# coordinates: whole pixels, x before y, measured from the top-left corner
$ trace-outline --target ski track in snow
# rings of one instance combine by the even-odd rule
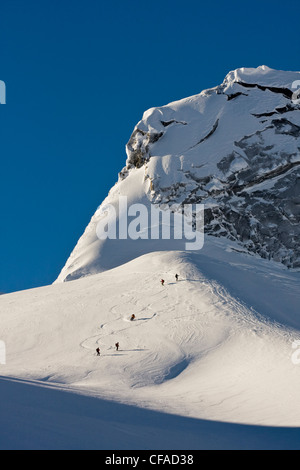
[[[278,425],[300,423],[300,416],[289,403],[296,399],[296,391],[300,385],[297,368],[291,363],[292,341],[297,339],[296,332],[267,317],[237,297],[233,297],[223,284],[207,276],[201,265],[194,265],[185,254],[154,253],[112,271],[68,284],[45,288],[33,296],[29,293],[15,294],[14,304],[7,295],[7,318],[2,331],[8,335],[8,345],[17,330],[23,342],[14,339],[14,344],[21,344],[22,353],[8,358],[7,375],[37,380],[41,383],[139,406],[199,418]],[[160,267],[170,263],[169,271],[182,273],[178,282]],[[275,406],[285,395],[290,397],[282,406]],[[28,320],[28,330],[25,321],[19,329],[21,315]],[[165,287],[160,285],[161,276],[166,279]],[[121,344],[118,352],[114,346],[117,341]],[[97,346],[101,351],[101,357],[96,356]],[[133,313],[137,316],[133,322],[129,320]],[[36,331],[35,335],[29,335],[27,331]],[[5,305],[5,295],[0,301]],[[59,293],[53,296],[52,289]],[[136,271],[135,264],[141,267]]]
[[[108,345],[117,341],[121,334],[127,331],[134,331],[134,335],[138,336],[138,332],[133,329],[143,326],[145,322],[152,320],[158,315],[163,317],[166,309],[170,315],[164,325],[170,332],[170,340],[177,345],[177,361],[168,363],[167,367],[162,369],[161,362],[161,355],[156,352],[150,352],[145,348],[135,348],[123,352],[122,348],[113,356],[128,354],[133,351],[142,353],[147,350],[146,356],[139,356],[139,369],[143,371],[141,375],[134,373],[132,365],[124,365],[124,372],[132,377],[131,385],[133,389],[162,384],[177,377],[186,370],[194,358],[186,351],[185,345],[198,342],[200,345],[205,335],[203,321],[204,317],[213,314],[222,318],[227,315],[235,318],[237,325],[233,331],[229,330],[217,343],[202,350],[200,356],[204,357],[216,350],[231,340],[232,336],[237,334],[237,329],[250,328],[256,334],[262,331],[269,324],[266,320],[253,313],[239,302],[229,296],[225,289],[216,282],[207,283],[203,277],[199,282],[201,287],[198,299],[204,298],[208,295],[214,300],[210,305],[210,309],[200,313],[194,303],[189,300],[185,300],[184,311],[180,302],[179,288],[183,282],[190,283],[187,280],[166,284],[153,294],[150,288],[144,287],[145,294],[150,295],[156,300],[145,305],[138,299],[140,291],[134,290],[121,294],[119,302],[109,309],[110,314],[114,317],[111,321],[101,325],[99,334],[90,337],[81,343],[81,347],[89,350],[101,349],[101,357],[110,357],[113,347]],[[124,316],[124,310],[130,310],[130,314],[134,313],[136,317],[135,321],[130,321],[129,316]],[[153,276],[144,282],[144,286],[152,285]],[[128,322],[129,326],[123,327],[124,321]],[[161,312],[159,305],[163,305]],[[263,321],[262,325],[257,325]]]
[[[138,291],[132,291],[136,295],[126,294],[121,294],[122,301],[120,303],[113,306],[109,310],[112,315],[119,315],[118,317],[111,321],[100,326],[102,333],[88,338],[79,345],[85,349],[93,350],[103,343],[106,337],[109,337],[110,341],[112,336],[118,336],[122,332],[134,327],[137,327],[141,325],[141,322],[146,322],[151,320],[156,317],[156,313],[152,313],[151,317],[142,318],[138,318],[137,315],[143,312],[148,310],[152,310],[151,305],[146,306],[139,308],[139,303],[136,299],[137,294],[138,296]],[[132,321],[128,318],[121,315],[118,311],[124,311],[124,304],[130,305],[132,312],[136,315],[136,319]],[[122,328],[121,326],[123,321],[130,323],[130,326]],[[123,301],[122,297],[128,297],[127,301]]]

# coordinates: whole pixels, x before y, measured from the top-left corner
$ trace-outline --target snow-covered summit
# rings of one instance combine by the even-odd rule
[[[298,242],[300,234],[300,180],[299,175],[300,153],[300,106],[295,98],[297,83],[300,79],[300,72],[277,71],[265,66],[256,68],[241,68],[229,73],[221,85],[204,91],[197,95],[146,111],[142,119],[136,126],[126,147],[127,157],[126,165],[120,173],[119,180],[94,216],[59,277],[59,281],[70,280],[103,271],[121,264],[151,251],[183,249],[182,241],[140,240],[98,240],[96,232],[97,225],[103,215],[103,208],[109,204],[117,206],[120,195],[127,196],[129,204],[142,203],[148,207],[152,204],[205,204],[205,233],[217,237],[226,237],[250,253],[280,262],[289,267],[300,268],[300,247]]]
[[[228,85],[232,85],[236,82],[248,83],[253,84],[258,84],[262,86],[275,87],[284,87],[291,90],[291,84],[296,80],[300,78],[300,72],[291,72],[276,70],[272,69],[265,65],[263,65],[256,68],[239,68],[235,70],[228,73],[223,83],[228,83]]]

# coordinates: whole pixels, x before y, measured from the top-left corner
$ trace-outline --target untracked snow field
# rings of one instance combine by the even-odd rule
[[[67,283],[1,296],[0,301],[0,340],[6,344],[6,365],[0,365],[0,448],[76,449],[260,449],[300,449],[300,409],[299,405],[300,367],[295,360],[294,342],[300,339],[300,298],[299,285],[300,273],[290,272],[281,265],[234,251],[229,242],[211,241],[208,236],[204,249],[199,254],[184,252],[156,252],[145,255],[115,269]],[[99,358],[95,353],[98,346],[102,352]],[[121,345],[118,352],[114,346],[117,341]],[[132,313],[137,318],[130,322]],[[174,280],[177,272],[180,281]],[[165,285],[159,283],[163,277]]]

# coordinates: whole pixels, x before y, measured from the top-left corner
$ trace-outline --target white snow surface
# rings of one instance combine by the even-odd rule
[[[203,250],[197,254],[193,252],[156,252],[147,254],[114,269],[74,281],[2,296],[0,300],[1,336],[7,347],[6,365],[1,366],[0,392],[1,400],[0,448],[198,449],[205,448],[299,448],[300,411],[298,403],[300,380],[300,365],[293,363],[293,342],[299,339],[300,274],[290,272],[280,265],[238,252],[228,242],[207,238]],[[97,357],[95,351],[99,346],[102,356]],[[165,278],[165,287],[160,284],[160,278]],[[136,321],[128,320],[134,312]],[[175,282],[175,273],[179,273],[179,281]],[[113,345],[120,343],[119,352]]]
[[[0,449],[300,449],[300,417],[299,398],[300,380],[299,347],[295,342],[300,340],[300,273],[290,271],[283,265],[251,255],[229,240],[206,236],[204,248],[198,252],[185,252],[183,241],[139,240],[98,240],[95,230],[109,203],[117,207],[120,194],[128,197],[128,203],[142,203],[150,209],[153,193],[150,183],[163,189],[179,181],[184,171],[192,167],[203,175],[213,172],[217,179],[210,184],[218,185],[218,152],[257,128],[257,120],[244,117],[242,104],[244,96],[228,102],[226,96],[217,93],[244,91],[236,82],[258,83],[263,86],[289,87],[300,73],[277,72],[264,66],[257,69],[240,69],[229,74],[221,87],[203,92],[199,95],[148,111],[138,125],[139,129],[161,131],[161,119],[167,121],[179,116],[181,122],[167,127],[168,135],[151,146],[151,158],[147,165],[129,170],[127,176],[116,184],[93,218],[54,285],[0,296],[0,340],[6,345],[6,365],[0,363]],[[204,141],[200,157],[193,146],[210,131],[218,118],[222,121],[214,140]],[[269,112],[278,106],[278,94],[266,91],[264,95],[264,112],[269,99]],[[261,90],[252,89],[253,112],[259,113]],[[243,158],[234,164],[243,169]],[[98,346],[101,350],[100,358],[95,354]],[[118,352],[114,346],[117,341],[121,345]],[[130,322],[132,313],[137,318]],[[224,107],[218,105],[224,99]]]

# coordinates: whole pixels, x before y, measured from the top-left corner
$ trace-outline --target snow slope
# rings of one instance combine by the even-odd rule
[[[25,381],[0,381],[0,391],[8,402],[4,412],[5,418],[1,425],[2,447],[19,445],[25,432],[33,437],[25,446],[47,446],[31,427],[43,428],[46,436],[54,432],[48,446],[64,445],[68,448],[78,445],[80,434],[71,430],[70,439],[66,437],[75,422],[87,428],[94,398],[102,399],[95,406],[98,414],[92,417],[91,432],[81,436],[82,447],[106,448],[108,439],[96,441],[93,435],[105,423],[110,437],[114,426],[121,429],[119,448],[134,448],[135,444],[128,442],[128,432],[138,436],[136,448],[215,448],[239,448],[260,447],[258,437],[264,429],[265,447],[295,448],[299,431],[285,428],[300,426],[300,411],[297,405],[300,381],[299,366],[292,362],[292,343],[299,338],[299,273],[291,273],[280,265],[233,251],[230,245],[207,238],[204,249],[199,254],[183,252],[160,252],[150,253],[112,270],[71,282],[3,296],[0,300],[1,336],[7,347],[7,365],[0,367],[0,375]],[[10,415],[15,416],[8,429],[17,426],[19,430],[15,441],[11,434],[5,437],[5,427]],[[35,424],[26,421],[23,415],[36,402]],[[60,415],[62,404],[68,400],[65,391],[71,392],[67,416]],[[48,415],[54,408],[55,425],[48,422]],[[253,425],[241,428],[230,425],[225,422]],[[160,441],[153,437],[153,419]],[[101,358],[95,356],[96,346],[101,347]],[[113,348],[117,340],[121,343],[119,353]],[[169,427],[170,423],[179,423],[176,432]],[[163,288],[158,281],[163,277],[167,284]],[[21,425],[15,414],[20,407]],[[136,419],[141,412],[144,419],[142,424]],[[23,389],[28,390],[26,400],[21,394]],[[180,275],[179,282],[173,277],[177,271]],[[137,321],[128,321],[133,312]],[[184,436],[186,432],[191,439],[188,443]],[[113,417],[113,422],[107,422],[108,415]],[[104,400],[110,400],[107,410]],[[223,435],[227,425],[226,440]],[[124,405],[136,405],[128,409]],[[40,406],[43,414],[37,414]],[[155,416],[154,411],[164,413]]]
[[[298,428],[271,428],[263,426],[251,426],[192,419],[139,408],[67,392],[29,381],[11,380],[0,378],[1,399],[0,404],[1,421],[0,426],[0,449],[50,450],[71,449],[96,450],[101,449],[114,451],[123,450],[165,450],[226,449],[299,449],[300,432]]]

